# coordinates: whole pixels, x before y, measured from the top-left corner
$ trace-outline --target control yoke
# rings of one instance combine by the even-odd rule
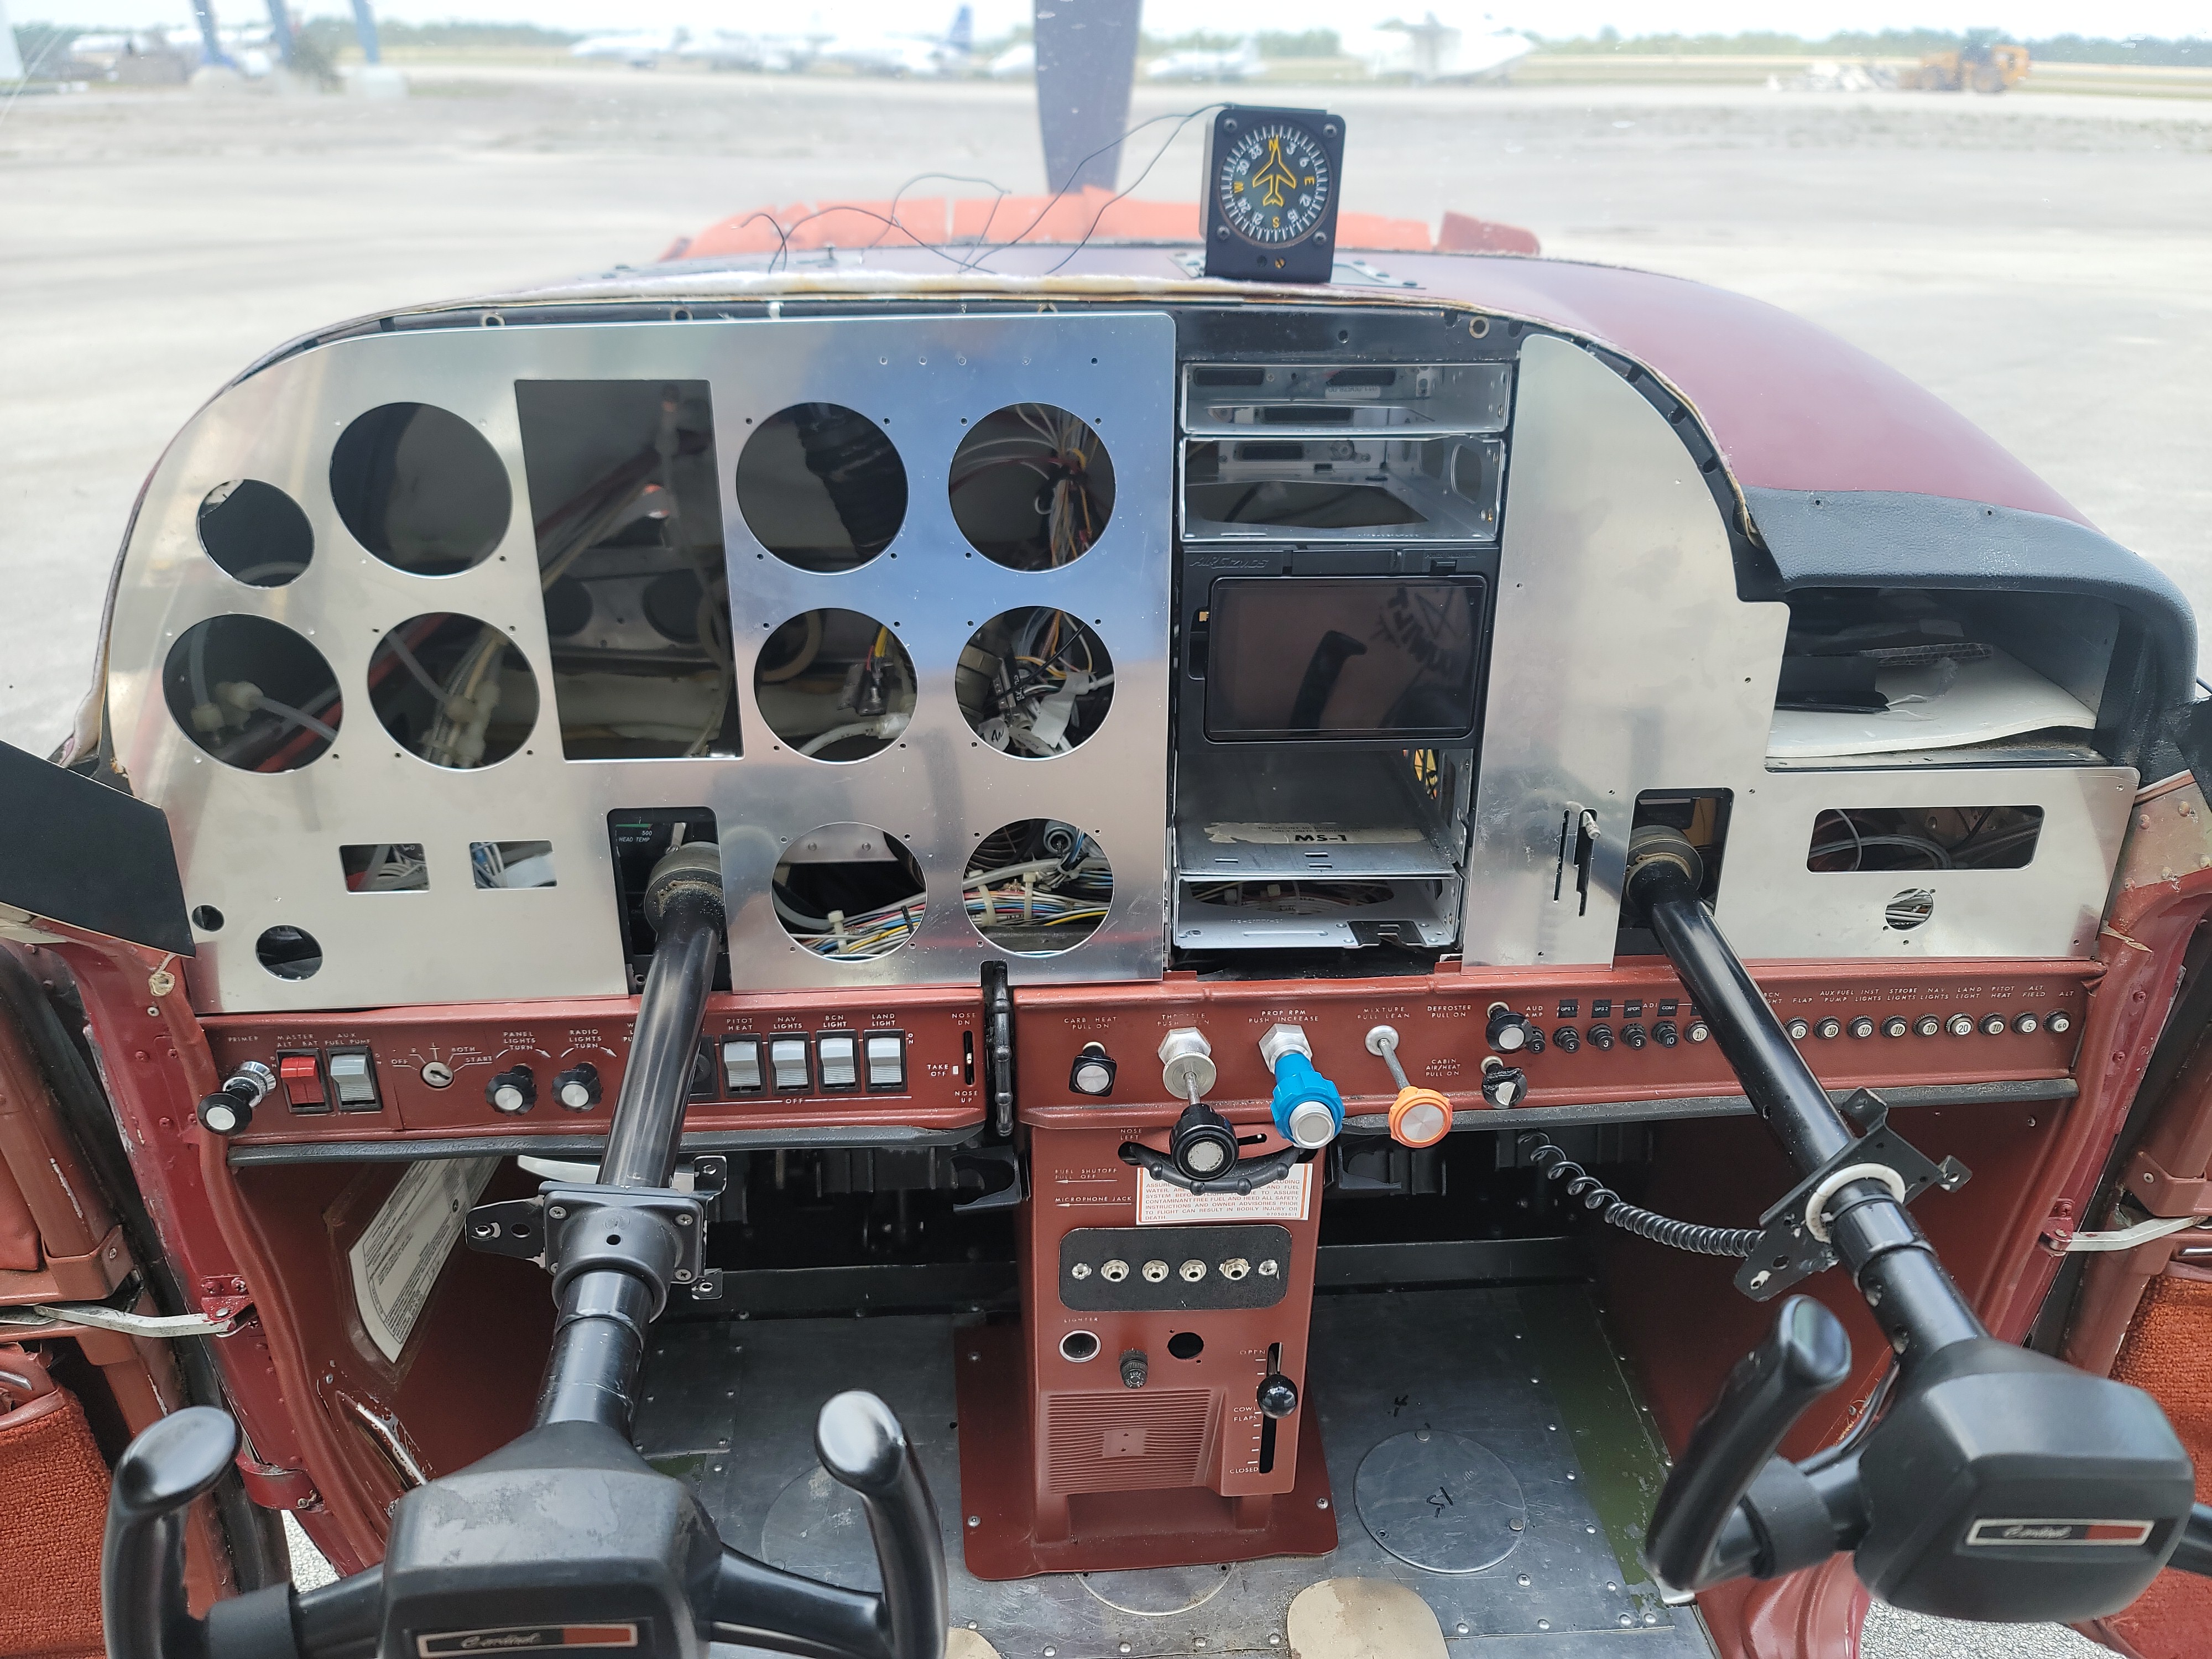
[[[1683,1595],[1736,1577],[1776,1578],[1851,1550],[1857,1575],[1880,1599],[1915,1612],[1988,1621],[2078,1621],[2106,1616],[2131,1603],[2164,1565],[2212,1576],[2212,1507],[2194,1504],[2192,1465],[2157,1404],[2140,1391],[1988,1335],[1899,1199],[1922,1184],[1895,1167],[1900,1141],[1885,1132],[1861,1136],[1819,1085],[1701,901],[1699,854],[1674,830],[1646,827],[1632,836],[1623,895],[1648,921],[1757,1109],[1802,1176],[1821,1173],[1794,1229],[1821,1240],[1846,1268],[1898,1357],[1888,1405],[1863,1431],[1799,1464],[1776,1455],[1791,1426],[1850,1375],[1851,1349],[1840,1320],[1809,1297],[1787,1297],[1767,1338],[1736,1366],[1696,1427],[1662,1492],[1646,1536],[1644,1563],[1664,1587]]]
[[[184,1516],[236,1455],[238,1429],[223,1412],[193,1407],[160,1420],[135,1438],[115,1468],[101,1565],[105,1629],[109,1659],[360,1659],[374,1651],[436,1659],[501,1648],[623,1649],[623,1659],[702,1659],[710,1641],[829,1659],[944,1659],[947,1625],[946,1569],[940,1525],[911,1444],[889,1407],[866,1392],[841,1393],[821,1407],[815,1438],[820,1464],[860,1501],[877,1552],[884,1592],[866,1595],[777,1570],[726,1547],[690,1488],[647,1464],[627,1433],[646,1331],[675,1283],[691,1279],[708,1215],[699,1195],[671,1189],[693,1061],[724,932],[724,903],[716,848],[678,846],[651,872],[644,907],[659,935],[598,1180],[547,1185],[526,1222],[553,1279],[558,1317],[532,1429],[487,1458],[411,1492],[395,1504],[386,1558],[380,1566],[307,1593],[283,1584],[215,1604],[204,1621],[189,1615],[182,1583]],[[518,1219],[511,1201],[471,1214],[471,1243],[504,1250]]]

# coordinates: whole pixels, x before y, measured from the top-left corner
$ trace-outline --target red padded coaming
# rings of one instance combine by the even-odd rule
[[[0,1163],[0,1272],[36,1272],[42,1267],[42,1252],[37,1227],[14,1176],[4,1163]]]
[[[0,1487],[10,1496],[0,1512],[0,1655],[8,1659],[88,1659],[104,1652],[97,1578],[110,1477],[75,1395],[58,1389],[0,1417]]]
[[[2150,1281],[2113,1369],[2114,1378],[2147,1390],[2164,1408],[2197,1468],[2198,1501],[2212,1501],[2212,1379],[2203,1362],[2212,1347],[2212,1279],[2182,1267]],[[2197,1659],[2212,1651],[2212,1580],[2169,1571],[2160,1574],[2138,1601],[2103,1624],[2142,1659]]]

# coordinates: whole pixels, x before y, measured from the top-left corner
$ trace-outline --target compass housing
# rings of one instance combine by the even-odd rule
[[[1344,119],[1327,111],[1229,106],[1218,112],[1208,129],[1202,175],[1206,276],[1270,282],[1327,283],[1333,273],[1342,178]]]

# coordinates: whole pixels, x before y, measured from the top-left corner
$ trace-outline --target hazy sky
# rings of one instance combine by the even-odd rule
[[[1695,33],[1774,29],[1818,38],[1839,29],[1993,26],[2022,39],[2057,34],[2184,36],[2212,33],[2212,10],[2204,0],[1553,0],[1516,5],[1509,2],[1489,8],[1498,23],[1551,36],[1594,33],[1608,24],[1626,33],[1675,31]],[[823,27],[847,30],[936,30],[951,17],[957,0],[836,0],[836,3],[791,3],[789,0],[374,0],[380,16],[417,21],[451,18],[530,21],[566,29],[635,29],[684,23],[692,27],[790,30],[811,15]],[[11,21],[137,26],[190,21],[190,0],[0,0]],[[1268,28],[1290,29],[1376,22],[1432,9],[1429,0],[1399,5],[1356,0],[1269,0],[1263,11]],[[1155,0],[1145,9],[1147,29],[1170,34],[1202,28],[1235,33],[1251,27],[1255,14],[1250,0]],[[1029,19],[1026,0],[975,0],[977,33],[988,37]],[[265,16],[265,0],[214,0],[219,18],[241,22]],[[337,0],[291,0],[295,10],[311,15],[346,10]],[[1480,16],[1480,10],[1444,2],[1432,6],[1440,15]]]

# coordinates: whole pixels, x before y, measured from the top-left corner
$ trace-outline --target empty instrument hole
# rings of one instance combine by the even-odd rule
[[[320,651],[301,635],[275,621],[255,616],[223,614],[196,623],[179,637],[168,653],[162,678],[165,699],[174,720],[191,740],[217,760],[243,770],[284,772],[306,765],[324,753],[336,739],[343,708],[335,677]]]
[[[1114,892],[1111,865],[1094,839],[1073,826],[1054,820],[1030,819],[1007,824],[981,839],[963,878],[966,914],[979,933],[995,948],[1027,956],[1054,956],[1073,948],[1095,933],[1106,916]]]
[[[1168,1342],[1168,1351],[1171,1357],[1179,1360],[1192,1360],[1199,1357],[1205,1346],[1202,1337],[1195,1332],[1181,1332],[1171,1334]]]
[[[217,486],[202,501],[196,520],[201,547],[220,568],[241,583],[270,588],[288,583],[307,568],[313,549],[313,532],[304,513],[286,492],[258,480],[234,480]]]
[[[387,404],[358,416],[340,437],[331,455],[330,483],[333,501],[346,528],[362,545],[386,563],[416,574],[442,575],[470,568],[488,556],[504,536],[511,516],[512,494],[505,466],[488,440],[471,423],[447,410],[416,402]]]
[[[264,969],[276,978],[297,981],[312,977],[322,965],[322,952],[317,939],[301,928],[279,925],[264,930],[256,941],[256,957]]]
[[[823,574],[849,570],[872,561],[898,534],[908,504],[907,475],[895,446],[877,423],[852,409],[830,403],[805,403],[791,406],[764,420],[748,439],[738,459],[735,487],[740,512],[756,539],[778,559],[803,569]]]
[[[1081,556],[1102,535],[1112,509],[1115,491],[1113,464],[1103,441],[1088,423],[1063,410],[1044,404],[1018,404],[979,419],[963,439],[952,459],[949,489],[952,516],[969,544],[991,561],[1016,570],[1037,571],[1065,565]]]
[[[925,880],[917,860],[899,839],[872,825],[848,823],[822,826],[793,840],[774,872],[774,901],[777,919],[794,942],[820,956],[842,961],[870,961],[898,949],[918,928],[926,906]]]
[[[823,609],[794,616],[769,635],[754,665],[755,696],[766,724],[780,740],[802,756],[825,762],[854,762],[878,754],[902,736],[915,708],[917,682],[911,659],[890,628],[874,618],[850,610]]]
[[[225,919],[222,912],[216,906],[204,904],[193,908],[190,916],[192,925],[200,931],[209,933],[219,932],[224,925]]]
[[[1097,731],[1105,717],[1112,698],[1113,663],[1105,647],[1092,629],[1066,612],[1046,606],[1006,611],[977,629],[961,654],[955,675],[955,692],[963,715],[978,737],[994,749],[1022,757],[1047,757],[1071,751]]]
[[[434,765],[462,770],[495,764],[513,755],[528,740],[538,720],[538,694],[536,676],[519,647],[501,629],[467,615],[430,613],[413,617],[388,631],[370,657],[368,675],[370,701],[389,736],[402,747]]]

